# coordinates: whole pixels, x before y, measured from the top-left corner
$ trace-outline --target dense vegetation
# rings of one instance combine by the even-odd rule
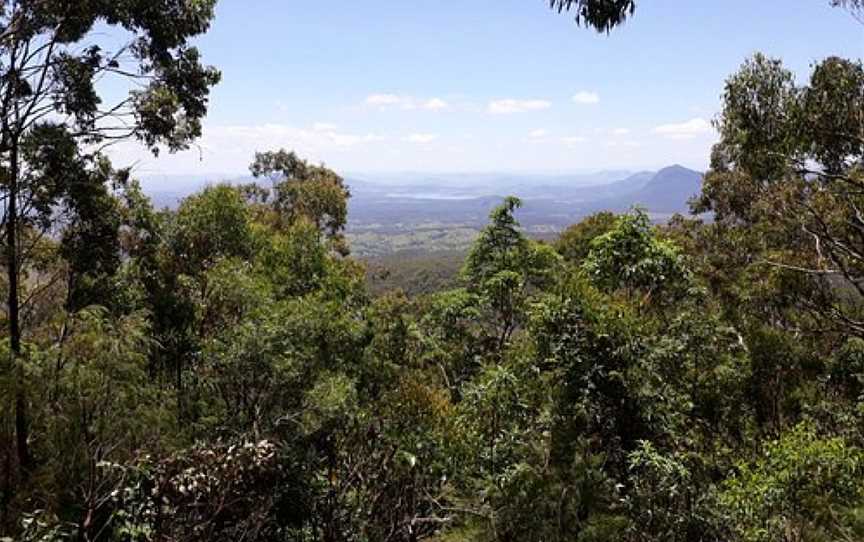
[[[679,216],[659,228],[639,209],[620,215],[601,213],[573,226],[553,244],[530,240],[518,226],[519,199],[505,198],[462,261],[458,279],[410,296],[396,290],[373,296],[344,236],[349,192],[338,174],[283,150],[250,157],[259,184],[211,186],[185,199],[176,211],[157,211],[127,172],[115,171],[98,148],[116,137],[181,148],[198,134],[209,88],[219,77],[185,41],[206,29],[213,2],[113,2],[85,2],[70,13],[65,2],[45,2],[23,11],[0,9],[6,41],[28,62],[2,67],[2,185],[6,199],[6,326],[0,363],[0,537],[28,541],[583,541],[815,541],[864,539],[864,68],[860,62],[831,57],[815,65],[808,83],[800,86],[779,61],[756,55],[727,81],[711,168],[692,210],[712,220]],[[130,97],[128,133],[116,134],[105,113],[92,83],[99,73],[132,74],[100,49],[74,47],[100,21],[137,35],[130,58],[150,83]]]
[[[377,297],[398,290],[411,297],[438,292],[460,286],[459,275],[465,256],[464,251],[440,251],[431,253],[400,252],[393,255],[365,260],[367,285],[370,295]]]

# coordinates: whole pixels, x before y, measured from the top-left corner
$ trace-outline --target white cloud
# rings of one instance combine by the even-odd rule
[[[403,103],[404,98],[394,94],[371,94],[366,99],[366,104],[370,106],[379,107],[397,106]]]
[[[320,122],[313,124],[313,130],[320,132],[332,132],[337,130],[337,126],[333,124],[327,123],[323,123]]]
[[[230,148],[247,147],[254,147],[259,149],[284,147],[289,148],[294,146],[310,149],[326,149],[334,146],[341,147],[384,140],[382,136],[372,133],[362,134],[338,131],[334,126],[321,123],[317,123],[310,129],[281,124],[213,126],[207,129],[199,143],[203,150],[217,152]]]
[[[199,173],[203,171],[230,174],[242,174],[257,152],[281,149],[293,150],[303,157],[314,161],[329,161],[349,155],[367,154],[371,152],[366,147],[387,139],[378,133],[353,132],[339,129],[324,123],[317,123],[309,127],[298,127],[285,124],[270,123],[258,125],[216,125],[206,126],[203,135],[190,150],[173,154],[165,152],[155,159],[143,146],[131,143],[119,145],[110,150],[110,157],[119,165],[137,164],[136,170],[143,174],[150,174],[156,172],[178,174]]]
[[[336,146],[339,147],[352,147],[360,144],[384,141],[384,137],[376,134],[370,133],[364,135],[348,134],[330,132],[325,134],[328,140]]]
[[[380,141],[384,139],[383,137],[372,133],[362,134],[356,134],[339,132],[334,124],[320,123],[313,124],[311,133],[310,131],[303,129],[296,130],[295,137],[298,141],[305,141],[322,143],[328,142],[338,147],[351,147],[359,144]]]
[[[573,102],[582,105],[590,105],[599,103],[600,97],[598,93],[589,91],[578,91],[572,98]]]
[[[424,144],[430,143],[438,139],[438,135],[434,134],[420,133],[416,133],[409,136],[404,140],[411,143]]]
[[[637,141],[628,140],[626,141],[611,141],[606,143],[607,147],[614,148],[622,147],[627,148],[639,148],[643,145]]]
[[[582,136],[571,136],[562,138],[562,142],[569,145],[573,145],[587,142],[587,138]]]
[[[432,111],[443,111],[449,109],[449,104],[445,101],[439,98],[432,98],[424,101],[421,108]]]
[[[630,133],[630,129],[626,128],[617,128],[610,131],[614,135],[627,135]]]
[[[698,117],[685,122],[668,124],[657,126],[653,131],[657,134],[670,139],[691,139],[700,136],[713,134],[714,130],[710,122],[704,118]]]
[[[487,111],[491,114],[504,114],[523,113],[533,111],[545,110],[551,107],[551,103],[545,100],[533,99],[524,100],[514,99],[503,99],[491,101],[488,105]]]
[[[450,109],[450,104],[444,100],[438,97],[424,98],[417,98],[412,96],[385,93],[368,95],[364,103],[368,106],[382,110],[391,109],[412,110],[421,109],[429,111],[438,112],[444,111]]]
[[[543,138],[548,135],[548,131],[544,129],[536,129],[529,132],[528,137],[532,139],[538,139]]]

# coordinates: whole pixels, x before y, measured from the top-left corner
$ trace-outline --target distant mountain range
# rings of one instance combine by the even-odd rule
[[[540,231],[554,231],[573,223],[590,214],[604,210],[623,212],[638,204],[660,220],[676,213],[688,213],[688,200],[701,192],[702,173],[676,165],[654,172],[620,172],[578,176],[532,177],[505,176],[485,178],[475,183],[470,176],[429,178],[405,185],[379,184],[366,180],[347,180],[352,192],[349,213],[351,229],[402,230],[413,227],[443,226],[447,224],[480,227],[486,222],[489,211],[507,195],[515,195],[523,200],[524,205],[517,215],[523,226]]]
[[[623,212],[637,205],[642,206],[659,221],[674,213],[688,213],[688,200],[701,191],[702,173],[677,165],[654,172],[607,171],[567,175],[475,174],[394,174],[345,179],[352,193],[349,205],[349,232],[375,231],[381,234],[423,229],[460,227],[476,229],[485,225],[490,210],[510,194],[520,197],[524,204],[517,215],[523,226],[534,232],[549,233],[560,230],[592,213],[605,210]],[[186,176],[143,179],[143,185],[157,207],[175,207],[184,198],[207,184],[223,181],[224,177],[215,175],[204,179]],[[228,180],[233,183],[254,181],[247,176]]]

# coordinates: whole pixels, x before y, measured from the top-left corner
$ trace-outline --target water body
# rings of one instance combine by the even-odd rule
[[[421,193],[389,193],[385,195],[386,198],[397,199],[426,200],[465,200],[474,199],[478,196],[471,195],[443,194],[439,193],[419,192]]]

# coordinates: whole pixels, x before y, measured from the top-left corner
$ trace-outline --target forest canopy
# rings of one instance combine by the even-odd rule
[[[215,2],[203,1],[2,2],[0,8],[0,190],[4,199],[3,330],[0,352],[0,541],[248,541],[401,542],[610,541],[807,541],[864,539],[864,72],[861,60],[825,57],[799,82],[779,59],[753,54],[725,83],[711,163],[690,213],[658,224],[643,210],[597,213],[564,231],[553,244],[531,239],[519,225],[520,199],[508,196],[493,210],[455,277],[411,295],[399,290],[370,292],[365,263],[352,257],[345,233],[351,192],[340,173],[283,148],[248,157],[254,182],[210,184],[171,209],[157,210],[129,170],[114,168],[103,148],[114,141],[137,141],[154,152],[184,149],[200,136],[211,89],[221,78],[190,42],[209,27]],[[604,32],[634,13],[634,1],[554,0],[551,5]],[[119,104],[105,104],[94,82],[104,75],[139,81]],[[131,42],[115,52],[100,44],[99,24],[125,29]]]

